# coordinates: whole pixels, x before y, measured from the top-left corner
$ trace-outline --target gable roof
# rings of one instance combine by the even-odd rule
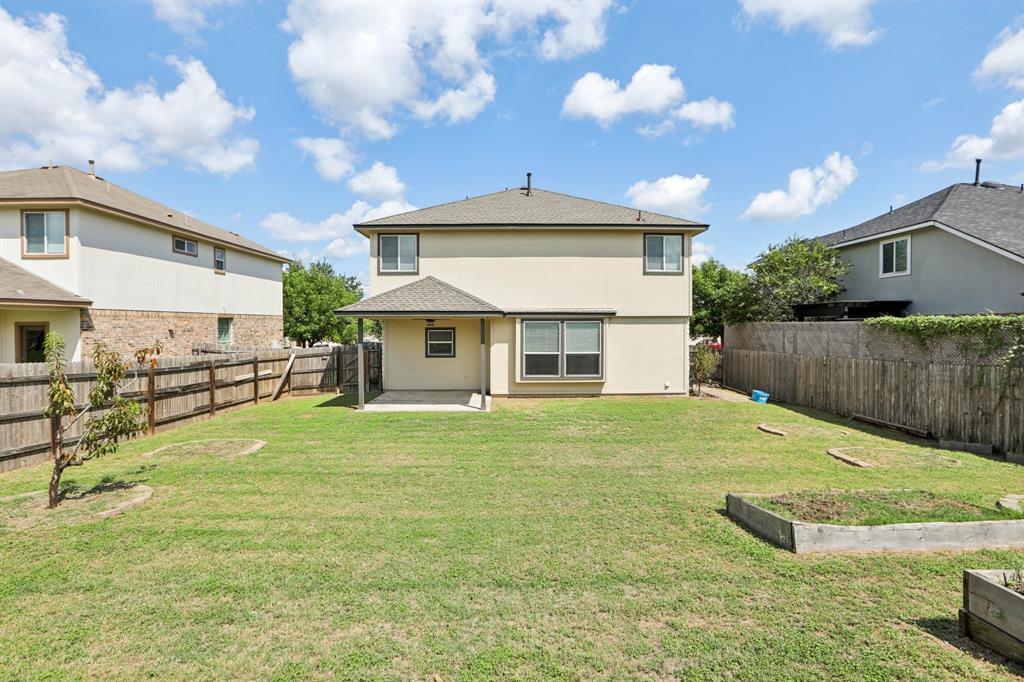
[[[4,258],[0,258],[0,304],[45,304],[78,307],[89,307],[92,302],[39,276]]]
[[[185,236],[195,236],[283,262],[290,261],[271,249],[232,232],[203,222],[104,179],[67,166],[54,166],[0,172],[0,202],[9,203],[31,200],[68,200],[108,209],[132,217],[139,218]]]
[[[1024,194],[1018,186],[986,182],[978,185],[962,183],[953,185],[887,213],[850,228],[825,235],[817,238],[827,245],[834,246],[933,221],[1017,256],[1024,257]]]
[[[502,191],[372,220],[357,224],[355,228],[400,227],[492,226],[534,227],[539,226],[597,226],[638,228],[665,227],[706,229],[708,224],[535,188],[528,194],[524,187]]]
[[[363,299],[355,303],[336,310],[337,314],[349,315],[355,314],[447,314],[502,315],[502,309],[432,276],[427,276],[420,279],[380,294]]]

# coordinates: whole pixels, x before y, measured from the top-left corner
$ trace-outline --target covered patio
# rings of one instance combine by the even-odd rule
[[[336,310],[337,315],[357,317],[358,335],[358,409],[366,411],[388,412],[411,411],[462,412],[488,410],[488,324],[491,318],[501,318],[504,311],[431,275]],[[363,333],[365,318],[382,320],[382,379],[384,393],[371,401],[366,402]]]

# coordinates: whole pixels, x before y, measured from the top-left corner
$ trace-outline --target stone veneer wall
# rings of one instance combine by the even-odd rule
[[[162,353],[169,356],[190,355],[196,344],[217,344],[218,317],[230,317],[233,321],[233,345],[269,348],[283,341],[283,321],[281,316],[270,315],[193,313],[99,309],[93,308],[81,311],[82,360],[90,358],[94,342],[101,341],[111,348],[125,354],[150,345],[159,340],[162,345]]]

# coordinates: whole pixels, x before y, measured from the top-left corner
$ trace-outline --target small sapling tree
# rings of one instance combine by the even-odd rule
[[[702,385],[708,384],[717,376],[721,358],[720,352],[711,347],[706,344],[699,344],[693,348],[692,379],[697,385],[696,395],[700,396]]]
[[[137,379],[125,383],[129,363],[124,362],[120,354],[99,343],[95,344],[93,357],[97,379],[88,396],[88,403],[80,412],[66,376],[65,343],[60,334],[48,333],[44,342],[44,354],[49,376],[47,416],[53,421],[55,459],[49,487],[49,508],[56,508],[60,502],[59,487],[62,474],[67,467],[82,465],[89,460],[115,451],[120,440],[132,436],[143,429],[143,417],[146,411],[141,404],[122,395]],[[89,416],[84,425],[82,435],[73,447],[65,447],[65,435],[72,426],[90,412],[105,408],[106,412],[98,416]],[[150,363],[155,366],[160,347],[158,342],[154,347],[141,349],[134,353],[137,365],[140,369]]]

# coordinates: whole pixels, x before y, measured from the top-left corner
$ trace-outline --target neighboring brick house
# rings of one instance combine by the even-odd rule
[[[198,345],[273,346],[282,343],[282,266],[289,261],[270,249],[224,229],[214,227],[96,176],[63,165],[0,173],[0,363],[41,361],[41,341],[47,331],[58,331],[65,339],[70,360],[87,359],[96,340],[124,353],[160,341],[165,355],[189,354]]]

